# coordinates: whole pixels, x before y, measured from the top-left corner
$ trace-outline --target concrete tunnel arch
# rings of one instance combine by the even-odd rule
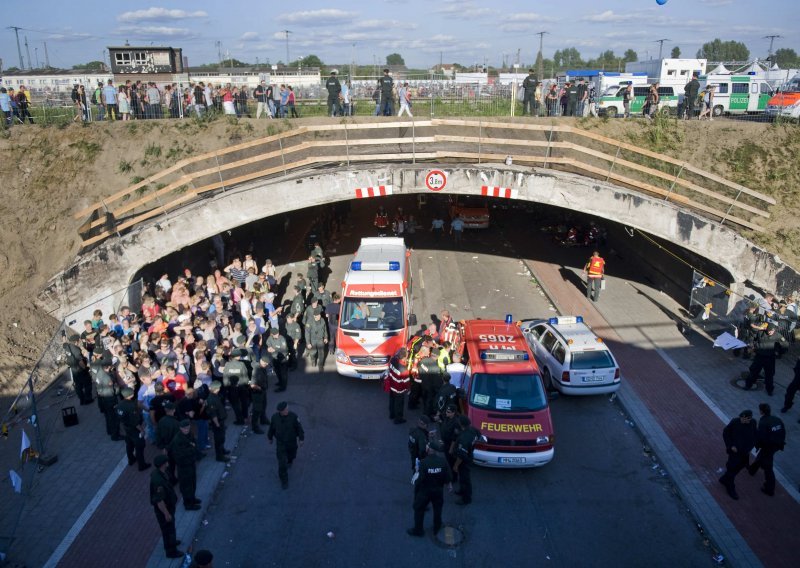
[[[440,164],[393,164],[343,169],[336,166],[296,172],[283,177],[251,182],[192,203],[149,221],[118,237],[108,239],[95,248],[79,255],[69,267],[52,278],[39,296],[38,304],[58,317],[64,317],[75,309],[89,304],[111,291],[124,288],[141,268],[175,251],[241,225],[277,214],[357,198],[357,188],[368,194],[367,188],[398,196],[433,192],[425,186],[425,178],[432,169],[446,173],[446,185],[437,194],[479,195],[483,186],[507,190],[515,199],[569,209],[627,225],[672,242],[714,262],[728,271],[737,283],[749,282],[766,290],[787,294],[800,288],[800,277],[797,272],[729,227],[721,225],[675,204],[606,182],[575,174],[547,169],[498,164],[466,165]]]

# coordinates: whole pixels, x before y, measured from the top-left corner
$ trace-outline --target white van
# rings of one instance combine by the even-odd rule
[[[765,112],[767,103],[774,93],[773,89],[765,79],[748,74],[742,75],[728,74],[722,75],[712,74],[699,78],[701,86],[701,92],[706,90],[708,86],[712,85],[716,86],[712,107],[713,116],[717,117],[723,114],[752,114]]]

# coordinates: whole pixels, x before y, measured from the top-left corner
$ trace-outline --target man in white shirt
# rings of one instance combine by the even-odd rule
[[[450,376],[449,383],[459,389],[463,388],[463,383],[466,369],[465,365],[461,363],[461,355],[457,353],[453,355],[453,362],[446,366],[446,373]]]

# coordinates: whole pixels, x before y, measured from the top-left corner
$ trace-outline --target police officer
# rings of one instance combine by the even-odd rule
[[[798,358],[794,367],[794,376],[792,382],[787,387],[783,406],[781,409],[781,413],[786,413],[793,405],[793,401],[796,393],[800,388],[800,358]]]
[[[409,430],[408,445],[411,461],[411,468],[412,472],[417,470],[417,460],[420,460],[427,455],[425,450],[428,440],[428,429],[430,424],[430,420],[427,416],[423,415],[418,419],[417,426]]]
[[[304,442],[304,430],[297,415],[288,410],[288,404],[285,400],[277,404],[277,412],[272,416],[267,436],[270,444],[273,444],[273,440],[277,440],[276,453],[281,484],[283,489],[288,489],[288,470],[297,454],[298,446],[302,446]]]
[[[277,376],[278,385],[275,392],[281,392],[286,390],[288,381],[288,371],[289,349],[286,339],[281,335],[277,327],[270,328],[270,335],[266,342],[266,348],[268,356],[272,362],[274,371]]]
[[[342,88],[337,76],[337,70],[332,70],[328,79],[325,84],[328,93],[327,106],[331,117],[333,117],[341,114],[339,103],[339,98]]]
[[[749,390],[757,380],[762,369],[764,370],[765,380],[765,389],[768,395],[772,396],[774,388],[775,360],[787,351],[788,347],[786,342],[782,335],[776,331],[776,326],[770,322],[763,331],[757,332],[753,345],[754,347],[754,359],[749,369],[750,373],[746,381],[744,390]]]
[[[458,421],[459,425],[457,431],[455,460],[453,471],[459,476],[459,489],[456,493],[462,497],[456,503],[460,505],[466,505],[471,503],[473,491],[471,480],[471,468],[473,461],[473,454],[475,442],[478,440],[479,433],[475,428],[471,426],[470,420],[465,416],[459,416]]]
[[[189,419],[184,419],[179,424],[179,430],[168,446],[168,451],[172,456],[177,467],[177,477],[184,504],[185,510],[199,510],[201,502],[196,496],[196,472],[197,448],[195,439],[191,432],[191,423]]]
[[[312,298],[309,305],[305,309],[302,322],[306,332],[309,325],[313,322],[314,317],[314,313],[318,308],[321,313],[321,306],[319,306],[319,302],[317,298]],[[306,334],[306,346],[308,349],[308,344],[307,333]]]
[[[738,417],[731,420],[723,430],[723,437],[728,457],[726,465],[726,472],[719,478],[719,482],[724,485],[729,496],[734,500],[738,499],[734,481],[737,474],[743,469],[749,467],[749,461],[750,453],[756,442],[756,424],[752,419],[754,414],[749,409],[741,412]]]
[[[183,553],[177,547],[178,543],[176,534],[175,519],[177,496],[167,475],[166,470],[168,461],[166,455],[159,454],[154,459],[155,468],[151,474],[150,485],[150,501],[153,507],[162,535],[163,543],[167,558],[183,558]]]
[[[288,370],[295,370],[297,367],[297,361],[299,345],[302,338],[302,330],[294,314],[291,313],[287,315],[285,323],[285,332],[288,339],[287,344],[289,351],[289,357]]]
[[[231,453],[225,447],[225,421],[227,414],[225,407],[219,395],[222,384],[218,381],[213,381],[209,387],[209,394],[206,405],[206,415],[209,421],[210,426],[214,436],[215,459],[220,462],[227,462],[229,459],[226,454]]]
[[[319,281],[319,266],[316,260],[313,256],[309,256],[308,261],[307,278],[312,292],[318,289]]]
[[[226,395],[231,404],[235,417],[234,425],[243,425],[245,415],[243,411],[242,404],[238,387],[240,383],[248,385],[249,381],[248,369],[243,359],[246,354],[246,349],[236,347],[231,354],[231,360],[224,364],[223,373],[223,383]]]
[[[456,460],[455,454],[458,423],[457,406],[454,404],[448,404],[446,408],[439,428],[440,434],[444,449],[445,459],[452,470]],[[454,471],[452,480],[457,481],[457,475]]]
[[[756,447],[758,448],[758,453],[754,461],[748,468],[750,475],[754,476],[759,469],[763,469],[765,481],[761,488],[762,492],[769,496],[774,496],[776,482],[773,467],[775,453],[784,449],[786,432],[784,424],[780,418],[771,415],[771,408],[769,404],[759,403],[760,418],[757,431]]]
[[[96,386],[98,406],[100,410],[104,415],[107,434],[110,436],[112,441],[119,441],[125,439],[119,433],[119,417],[116,411],[117,397],[117,389],[116,384],[113,378],[109,373],[111,367],[111,363],[101,359],[92,362],[90,369]]]
[[[266,416],[267,393],[270,368],[269,369],[270,360],[267,354],[263,354],[260,359],[258,367],[255,369],[249,384],[251,389],[252,407],[251,425],[252,429],[255,434],[262,434],[265,432],[259,427],[270,423]]]
[[[326,346],[328,342],[328,331],[326,323],[322,319],[322,309],[318,306],[313,313],[313,319],[308,325],[306,329],[306,345],[309,351],[309,355],[312,366],[318,366],[319,372],[323,372],[326,355]]]
[[[289,310],[289,315],[292,315],[296,320],[302,318],[305,308],[305,295],[302,289],[299,285],[294,285],[295,294],[291,302]]]
[[[438,390],[442,384],[442,371],[439,366],[437,361],[438,353],[438,348],[435,352],[425,347],[420,353],[420,357],[418,365],[418,371],[421,384],[421,391],[423,406],[423,412],[431,418],[435,415],[435,401]]]
[[[533,69],[529,69],[528,76],[523,80],[522,85],[524,92],[522,115],[529,114],[534,116],[536,107],[535,96],[536,89],[538,85]]]
[[[326,306],[332,303],[333,301],[331,293],[325,289],[325,283],[320,282],[314,292],[312,297],[318,299],[318,305],[322,307]]]
[[[747,308],[739,326],[739,333],[738,338],[747,345],[742,350],[736,348],[733,355],[738,356],[740,351],[742,352],[744,358],[750,358],[750,348],[754,339],[755,339],[763,321],[763,316],[758,313],[756,305],[751,303]]]
[[[389,116],[393,116],[393,79],[389,74],[389,69],[385,68],[383,71],[384,74],[378,81],[380,85],[380,99],[378,115]]]
[[[424,535],[423,525],[425,511],[429,503],[433,509],[433,531],[436,535],[442,526],[443,489],[446,484],[452,492],[452,477],[450,468],[441,454],[442,449],[441,442],[432,443],[426,445],[426,455],[419,463],[419,474],[415,481],[414,500],[413,504],[414,514],[414,527],[407,530],[408,535],[420,537]]]
[[[177,480],[176,475],[176,463],[175,458],[170,449],[170,445],[180,429],[178,420],[175,415],[176,413],[176,405],[170,401],[164,404],[165,415],[158,421],[156,428],[156,446],[167,454],[169,466],[167,470],[169,478],[174,484]]]
[[[129,465],[133,465],[137,462],[139,471],[143,471],[149,468],[151,464],[145,462],[144,454],[145,442],[144,438],[145,434],[145,430],[142,416],[138,409],[136,401],[134,399],[134,391],[130,388],[126,387],[122,389],[122,395],[123,399],[116,406],[116,411],[124,428],[125,433],[126,451]]]
[[[447,375],[441,375],[442,383],[437,393],[436,398],[435,412],[440,420],[444,419],[447,407],[456,405],[458,395],[457,388],[449,382]]]
[[[80,346],[80,336],[73,333],[63,345],[65,360],[70,370],[71,377],[75,391],[81,405],[86,405],[92,403],[92,380],[86,358],[83,351]]]
[[[403,346],[392,358],[389,363],[387,380],[389,381],[389,417],[396,424],[400,424],[405,423],[404,412],[405,395],[409,390],[411,381],[409,372],[406,365],[407,361],[407,351]]]

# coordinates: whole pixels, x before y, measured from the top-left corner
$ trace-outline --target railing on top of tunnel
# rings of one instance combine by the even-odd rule
[[[481,120],[447,119],[362,122],[344,119],[338,124],[305,125],[276,133],[270,136],[185,159],[76,213],[76,219],[86,219],[79,231],[85,247],[91,246],[177,208],[257,179],[268,179],[327,165],[346,167],[371,163],[503,164],[507,156],[512,156],[513,164],[562,170],[614,183],[701,213],[712,221],[742,230],[764,231],[758,220],[771,216],[767,208],[777,202],[771,197],[698,168],[684,161],[568,125],[520,123]]]

